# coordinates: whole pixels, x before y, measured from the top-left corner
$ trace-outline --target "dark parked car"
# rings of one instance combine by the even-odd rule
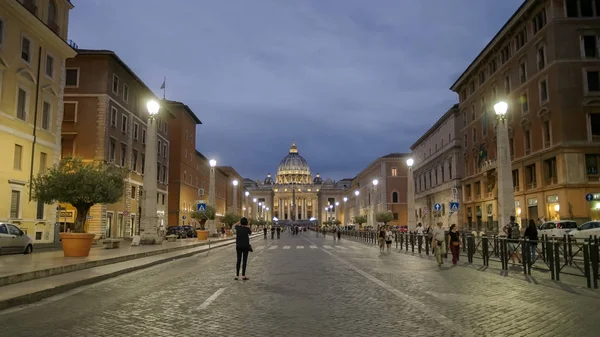
[[[166,235],[176,235],[178,239],[187,237],[187,233],[185,231],[182,226],[169,226],[167,229]]]
[[[182,226],[182,229],[186,236],[186,237],[190,238],[194,238],[198,236],[197,235],[195,228],[193,226],[185,225],[187,226]]]

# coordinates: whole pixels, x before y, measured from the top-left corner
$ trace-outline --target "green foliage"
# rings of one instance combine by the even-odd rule
[[[336,219],[337,220],[333,220],[332,223],[332,224],[337,225],[339,226],[341,223],[341,221]]]
[[[78,210],[73,232],[84,233],[85,223],[89,211],[93,205],[100,203],[110,204],[118,202],[123,196],[125,184],[124,180],[128,171],[118,167],[100,162],[84,163],[81,158],[68,157],[62,159],[57,165],[38,175],[32,182],[32,199],[48,204],[55,202],[68,203]]]
[[[205,230],[205,224],[207,220],[215,220],[216,216],[216,209],[212,206],[207,204],[205,212],[201,213],[196,211],[193,211],[190,216],[194,219],[198,220],[200,224],[200,228],[201,230]]]
[[[231,229],[233,225],[239,222],[241,218],[240,216],[234,213],[226,213],[225,215],[220,218],[220,222],[228,226],[229,229]]]
[[[253,219],[249,219],[249,224],[252,226],[258,226],[259,224],[259,220],[252,218]]]
[[[393,221],[393,215],[391,212],[387,211],[388,212],[381,212],[376,214],[376,221],[379,222],[384,223],[384,225],[387,225],[387,223]]]
[[[261,226],[265,226],[267,225],[267,221],[263,219],[259,219],[261,220],[258,220],[258,225]]]
[[[364,222],[365,224],[367,221],[367,217],[363,215],[359,215],[354,218],[355,222],[359,224],[359,228]]]

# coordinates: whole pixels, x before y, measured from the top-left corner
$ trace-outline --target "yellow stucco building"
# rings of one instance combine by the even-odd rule
[[[54,241],[54,225],[56,221],[56,205],[39,204],[30,199],[30,180],[40,172],[51,166],[59,160],[60,154],[61,123],[63,111],[62,99],[65,82],[65,62],[67,58],[74,57],[76,53],[67,42],[69,12],[74,6],[67,0],[2,0],[0,4],[0,140],[3,160],[0,161],[0,222],[7,222],[17,225],[38,243]]]

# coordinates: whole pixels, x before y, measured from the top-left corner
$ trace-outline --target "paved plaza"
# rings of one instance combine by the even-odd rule
[[[273,336],[597,336],[600,325],[600,294],[580,287],[551,287],[464,267],[438,267],[434,261],[396,252],[380,254],[378,248],[347,240],[333,242],[332,236],[318,238],[309,231],[294,237],[284,232],[280,240],[256,238],[251,241],[256,251],[250,255],[248,270],[249,281],[234,281],[235,248],[230,246],[125,275],[96,284],[80,288],[28,306],[10,309],[0,313],[0,319],[11,324],[3,325],[0,336],[65,336]]]

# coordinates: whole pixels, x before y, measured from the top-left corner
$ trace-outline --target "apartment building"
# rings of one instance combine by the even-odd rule
[[[429,226],[434,227],[436,223],[442,222],[444,228],[448,228],[452,224],[462,224],[464,206],[462,202],[461,180],[463,170],[460,164],[462,160],[461,141],[462,118],[457,104],[452,107],[422,136],[411,146],[412,154],[414,160],[413,171],[415,202],[415,218],[418,223],[422,223],[425,228]],[[452,210],[449,202],[459,202],[459,210]],[[434,208],[434,204],[440,204],[439,211]]]
[[[125,192],[122,199],[118,203],[97,205],[92,208],[87,224],[87,232],[96,234],[97,237],[128,237],[139,234],[142,207],[143,175],[145,171],[145,163],[147,123],[149,117],[146,107],[148,101],[157,98],[136,74],[114,52],[106,50],[85,50],[79,49],[77,57],[67,60],[66,68],[66,79],[64,101],[64,117],[62,121],[62,157],[71,156],[80,157],[87,161],[101,161],[123,167],[128,169]],[[157,212],[161,225],[167,225],[169,165],[170,143],[168,138],[169,122],[174,116],[169,110],[169,104],[162,103],[158,118],[157,179],[158,183],[157,204]],[[68,205],[63,205],[74,217],[75,211]]]
[[[47,205],[31,200],[30,196],[32,179],[47,168],[57,163],[60,157],[60,146],[61,122],[63,115],[62,102],[65,83],[65,59],[76,56],[76,51],[67,43],[69,14],[73,6],[68,0],[2,0],[0,4],[0,140],[5,158],[0,164],[0,222],[8,222],[18,226],[37,243],[53,242],[55,238],[55,225],[57,216],[56,205]]]
[[[200,120],[188,106],[180,102],[172,101],[164,102],[176,117],[169,123],[169,138],[171,151],[169,157],[169,191],[168,226],[176,226],[193,224],[190,214],[195,208],[196,203],[205,198],[205,191],[208,192],[208,177],[208,170],[200,166],[200,161],[195,151],[196,126],[202,124]]]
[[[459,96],[459,107],[463,123],[461,131],[463,169],[465,176],[462,180],[463,196],[465,203],[464,223],[469,227],[483,230],[497,228],[497,195],[495,115],[492,107],[498,100],[505,100],[509,105],[508,111],[510,154],[512,162],[515,209],[519,221],[524,222],[529,219],[574,219],[580,222],[592,218],[600,218],[600,178],[598,168],[600,157],[600,5],[599,1],[579,0],[529,0],[524,2],[514,14],[451,87]],[[586,194],[593,194],[593,202],[586,202]]]

